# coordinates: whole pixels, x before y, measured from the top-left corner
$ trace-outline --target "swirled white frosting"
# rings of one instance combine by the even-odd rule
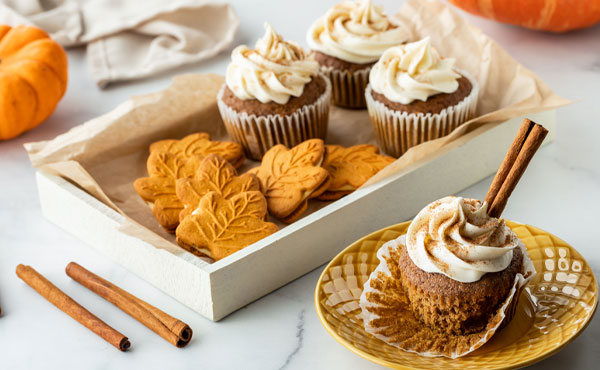
[[[507,268],[512,260],[513,250],[520,242],[515,233],[505,225],[504,221],[487,215],[487,204],[474,199],[449,196],[441,199],[430,204],[420,211],[411,224],[406,235],[406,247],[412,261],[422,270],[432,273],[441,273],[455,280],[465,283],[478,281],[485,273],[501,271]]]
[[[284,40],[269,24],[265,24],[266,34],[257,41],[254,50],[242,45],[235,48],[232,53],[232,60],[226,71],[226,84],[236,97],[243,100],[256,99],[263,103],[267,103],[273,101],[279,104],[285,104],[293,96],[298,97],[303,94],[304,87],[318,71],[318,63],[311,57],[307,56],[299,45],[293,42]]]
[[[382,7],[373,5],[370,0],[364,0],[359,2],[348,1],[340,3],[331,8],[327,13],[312,24],[307,35],[307,41],[310,48],[351,63],[364,64],[377,61],[384,51],[390,47],[406,42],[410,37],[410,31],[402,25],[389,19],[383,12]]]
[[[390,48],[384,52],[380,59],[371,69],[369,79],[372,89],[376,92],[382,94],[391,101],[403,104],[408,104],[415,100],[426,101],[428,97],[441,93],[451,93],[457,90],[459,84],[457,80],[460,76],[453,68],[455,60],[451,58],[442,59],[436,50],[431,47],[429,36],[419,41]]]

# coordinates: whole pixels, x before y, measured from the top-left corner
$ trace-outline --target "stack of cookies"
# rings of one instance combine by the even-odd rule
[[[194,177],[178,179],[176,185],[176,194],[184,205],[184,209],[180,213],[180,223],[176,230],[177,243],[194,254],[206,256],[218,260],[277,231],[278,227],[274,224],[267,221],[267,202],[261,191],[257,178],[251,174],[245,174],[238,176],[234,167],[219,155],[211,154],[203,159]]]
[[[225,142],[211,141],[209,135],[205,133],[196,133],[179,140],[164,140],[153,143],[150,147],[150,155],[147,161],[147,169],[149,177],[137,179],[134,184],[135,191],[152,207],[153,213],[160,225],[170,232],[174,232],[179,223],[179,214],[183,209],[183,205],[176,194],[176,183],[178,179],[194,177],[204,157],[210,154],[217,154],[237,167],[243,163],[244,159],[243,151],[240,145],[232,142]]]
[[[137,179],[134,184],[135,191],[152,207],[153,214],[162,227],[175,234],[178,244],[193,254],[219,260],[277,231],[279,227],[268,221],[268,213],[287,224],[297,221],[307,208],[309,199],[334,200],[352,192],[395,159],[378,154],[378,148],[371,145],[360,145],[348,148],[335,145],[325,145],[322,139],[307,140],[290,149],[282,145],[276,145],[266,152],[259,166],[239,176],[236,170],[244,161],[243,149],[237,143],[212,141],[207,133],[196,133],[179,140],[165,140],[154,143],[150,146],[150,155],[147,162],[148,177]]]

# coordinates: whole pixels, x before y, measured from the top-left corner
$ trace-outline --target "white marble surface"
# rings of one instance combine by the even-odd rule
[[[377,369],[382,368],[348,352],[324,331],[316,316],[313,301],[314,287],[323,266],[216,323],[204,319],[42,218],[32,169],[21,145],[26,142],[48,139],[112,108],[130,96],[164,88],[174,74],[188,72],[223,72],[230,50],[209,61],[182,68],[144,81],[115,85],[105,90],[98,90],[88,73],[84,49],[69,50],[70,80],[67,95],[51,118],[37,129],[11,141],[0,143],[0,305],[4,311],[0,321],[0,369],[124,369],[129,368],[176,369]],[[498,24],[466,15],[475,24],[496,40],[523,64],[537,73],[558,93],[577,102],[558,111],[559,132],[556,142],[540,150],[512,197],[504,215],[551,231],[576,247],[591,265],[597,277],[600,270],[600,249],[597,238],[600,191],[600,103],[600,26],[564,35],[540,33]],[[72,259],[192,325],[195,334],[192,343],[185,349],[176,349],[137,322],[67,277],[63,269]],[[262,22],[268,20],[288,38],[303,41],[305,30],[313,18],[329,7],[332,1],[236,1],[234,5],[242,21],[235,43],[252,43],[262,32]],[[134,345],[128,353],[121,353],[45,301],[15,276],[14,269],[18,263],[30,264],[70,295],[112,325],[128,335]],[[600,360],[600,318],[596,316],[584,333],[561,352],[531,367],[535,369],[596,369]],[[489,178],[463,191],[460,195],[482,198],[491,182]],[[382,1],[389,11],[397,8],[400,1]]]

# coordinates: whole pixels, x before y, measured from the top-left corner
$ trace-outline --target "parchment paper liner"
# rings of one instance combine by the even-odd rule
[[[332,103],[343,108],[358,109],[362,109],[366,107],[365,96],[365,90],[368,84],[371,66],[352,72],[341,70],[328,66],[321,66],[320,71],[328,77],[332,85]]]
[[[306,140],[316,138],[325,139],[327,134],[331,96],[331,85],[329,79],[322,74],[318,74],[325,82],[326,86],[325,91],[314,103],[301,108],[289,115],[283,116],[278,114],[264,116],[250,115],[245,112],[237,112],[226,104],[222,99],[226,85],[222,86],[217,96],[217,101],[220,113],[228,133],[232,139],[242,145],[247,156],[255,160],[260,160],[267,150],[278,144],[283,144],[290,148]]]
[[[526,284],[536,273],[533,263],[529,257],[523,243],[518,243],[523,253],[523,274],[516,275],[514,284],[506,300],[490,320],[485,331],[464,336],[448,335],[444,336],[420,323],[413,315],[403,289],[399,289],[399,285],[385,284],[381,277],[389,278],[401,286],[401,280],[393,277],[388,264],[390,253],[404,247],[405,235],[403,235],[386,243],[377,252],[377,256],[380,262],[376,269],[370,274],[369,279],[365,282],[363,291],[360,297],[361,314],[366,331],[377,338],[391,345],[406,351],[429,357],[444,357],[455,358],[463,356],[477,349],[487,342],[496,332],[510,321],[515,313],[519,297],[523,291]],[[376,295],[383,295],[393,300],[393,306],[381,307],[388,316],[380,316],[370,311],[378,305],[368,300],[368,293]],[[372,280],[377,280],[376,285],[385,286],[383,292],[371,286]],[[389,321],[394,325],[384,325]]]
[[[457,71],[472,83],[472,89],[468,96],[456,105],[444,109],[439,113],[410,113],[392,110],[382,103],[373,98],[371,85],[369,84],[365,92],[368,111],[378,144],[385,153],[398,158],[409,149],[424,142],[440,138],[449,134],[459,126],[475,116],[479,91],[479,83],[465,71]]]
[[[152,142],[168,138],[181,138],[193,132],[208,132],[213,140],[231,140],[224,128],[215,97],[225,81],[222,76],[211,74],[192,74],[175,76],[172,85],[160,91],[128,99],[113,110],[76,127],[50,140],[25,144],[33,167],[61,176],[83,189],[127,219],[119,229],[130,236],[147,242],[158,248],[202,264],[198,258],[186,252],[175,243],[175,237],[160,228],[148,207],[134,191],[132,184],[136,178],[146,176],[146,162],[149,146]],[[481,91],[477,109],[477,117],[462,125],[447,136],[421,144],[408,150],[403,156],[371,178],[364,187],[388,177],[408,172],[417,163],[422,163],[437,156],[444,148],[458,146],[480,133],[492,128],[511,118],[555,108],[571,102],[557,95],[538,77],[515,60],[494,42],[470,24],[443,2],[424,0],[407,0],[398,16],[417,39],[430,35],[433,46],[443,55],[452,55],[460,69],[467,71],[479,81]],[[326,143],[346,146],[376,143],[368,115],[365,110],[348,110],[331,106]],[[330,203],[314,201],[303,215],[308,215]],[[242,173],[258,163],[248,160],[238,172]],[[32,131],[29,137],[38,137],[38,131]]]

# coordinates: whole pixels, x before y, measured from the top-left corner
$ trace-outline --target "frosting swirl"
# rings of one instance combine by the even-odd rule
[[[382,94],[389,100],[403,104],[408,104],[415,100],[426,101],[428,97],[441,93],[451,93],[457,90],[459,85],[457,79],[461,76],[453,70],[455,60],[451,58],[441,58],[436,50],[431,47],[429,36],[419,41],[390,48],[384,52],[380,59],[371,69],[369,79],[372,89],[376,92]]]
[[[348,62],[360,64],[371,63],[377,61],[384,51],[390,47],[407,41],[410,36],[409,30],[398,23],[391,21],[383,12],[382,7],[373,5],[370,0],[364,0],[359,2],[348,1],[340,3],[332,7],[327,13],[312,24],[308,31],[307,38],[308,45],[312,49]]]
[[[297,97],[302,95],[305,86],[318,71],[318,63],[311,57],[307,57],[301,47],[296,43],[284,40],[267,22],[265,26],[266,31],[264,36],[256,42],[254,50],[242,45],[235,48],[232,53],[232,60],[226,71],[226,84],[236,97],[243,100],[256,99],[263,103],[267,103],[273,101],[279,104],[285,104],[293,96]]]
[[[479,200],[450,196],[441,199],[430,204],[420,211],[409,227],[406,237],[406,246],[410,257],[415,264],[424,271],[432,273],[441,273],[452,279],[465,283],[478,281],[485,273],[501,271],[507,268],[512,260],[513,250],[520,242],[515,233],[505,225],[504,221],[487,215],[487,203],[482,204]]]

